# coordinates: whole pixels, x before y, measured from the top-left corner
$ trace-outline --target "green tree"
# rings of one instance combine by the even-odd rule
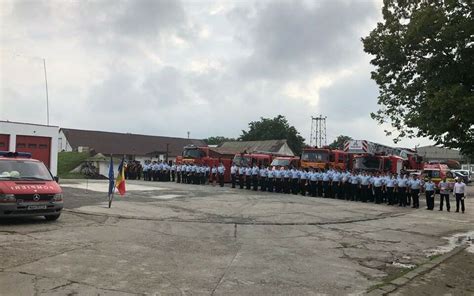
[[[209,145],[219,145],[225,142],[231,141],[235,141],[237,140],[233,138],[229,138],[221,136],[213,136],[215,137],[210,137],[206,139],[204,139],[204,142]]]
[[[344,143],[349,140],[352,140],[352,138],[348,136],[342,135],[339,136],[328,146],[332,149],[338,149],[342,150],[344,147]]]
[[[390,123],[393,129],[385,131],[387,135],[392,135],[395,142],[406,136],[410,138],[424,136],[446,147],[458,148],[465,154],[474,154],[474,17],[473,12],[474,4],[473,0],[428,0],[424,1],[394,0],[384,0],[383,12],[383,21],[366,37],[362,39],[365,51],[375,57],[371,61],[375,68],[371,75],[381,89],[378,99],[380,110],[370,115],[380,123]]]
[[[290,126],[286,118],[281,115],[279,115],[273,119],[269,118],[261,118],[260,121],[254,121],[249,123],[249,131],[242,130],[242,134],[239,138],[239,140],[248,141],[267,140],[271,140],[286,139],[289,146],[293,151],[297,155],[301,154],[305,139],[301,136],[294,126]]]

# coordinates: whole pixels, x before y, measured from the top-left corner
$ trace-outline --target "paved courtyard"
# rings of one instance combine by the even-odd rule
[[[40,218],[7,220],[0,220],[0,295],[267,295],[364,294],[430,262],[442,254],[447,254],[458,246],[469,246],[469,239],[474,236],[474,198],[468,199],[466,213],[430,211],[425,210],[423,201],[419,210],[338,200],[259,192],[219,187],[136,181],[127,181],[128,192],[125,197],[116,196],[111,209],[106,204],[107,181],[63,180],[62,184],[65,194],[65,211],[59,220],[51,223]],[[473,295],[472,285],[454,281],[437,288],[436,292]],[[442,264],[458,259],[459,264],[473,262],[474,247],[470,246]],[[423,276],[429,281],[443,276],[442,270],[454,270],[449,266],[441,265]],[[410,283],[395,290],[398,294],[411,285],[410,292],[424,286],[415,277]],[[469,187],[471,198],[474,194],[473,187]],[[470,269],[463,269],[468,275]]]

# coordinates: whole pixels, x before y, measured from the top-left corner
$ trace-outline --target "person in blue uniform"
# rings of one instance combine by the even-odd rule
[[[423,184],[423,188],[425,193],[426,198],[427,210],[433,210],[435,205],[435,193],[436,185],[430,178]]]

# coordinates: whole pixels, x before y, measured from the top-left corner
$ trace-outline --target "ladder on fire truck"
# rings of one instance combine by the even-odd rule
[[[411,150],[411,149],[392,147],[373,142],[366,140],[347,140],[344,145],[344,151],[348,153],[359,154],[364,154],[377,155],[375,154],[384,155],[393,155],[401,157],[405,159],[411,154],[416,154],[416,151]]]

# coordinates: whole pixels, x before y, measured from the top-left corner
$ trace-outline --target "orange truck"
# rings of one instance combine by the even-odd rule
[[[313,147],[315,148],[304,148],[301,157],[301,168],[316,168],[321,169],[336,168],[340,169],[345,170],[349,168],[349,154],[343,151],[330,149],[329,147],[319,148]]]

